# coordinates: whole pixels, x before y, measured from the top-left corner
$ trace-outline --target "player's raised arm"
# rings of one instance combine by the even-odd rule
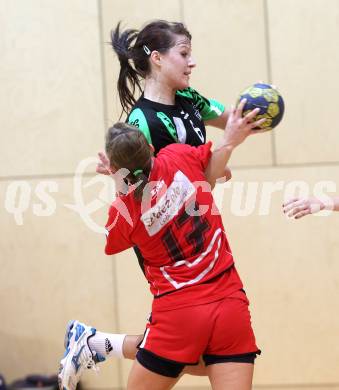
[[[246,100],[244,99],[239,103],[238,107],[231,110],[225,130],[222,142],[213,152],[210,160],[205,172],[206,177],[211,186],[213,187],[217,179],[223,177],[225,174],[225,168],[235,147],[242,143],[249,135],[255,133],[253,129],[260,126],[264,119],[257,121],[252,121],[260,109],[255,109],[243,117],[242,113]]]

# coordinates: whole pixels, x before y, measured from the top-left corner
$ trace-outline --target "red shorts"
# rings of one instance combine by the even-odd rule
[[[150,352],[156,356],[168,360],[185,364],[197,364],[200,356],[204,357],[205,362],[212,361],[214,357],[226,358],[254,353],[260,353],[256,344],[254,335],[251,325],[250,313],[248,309],[249,302],[244,292],[240,290],[220,300],[205,304],[165,311],[153,312],[150,321],[147,325],[144,337],[139,348]]]

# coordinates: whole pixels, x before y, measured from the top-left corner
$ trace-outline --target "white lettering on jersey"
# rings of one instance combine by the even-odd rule
[[[185,126],[181,118],[175,117],[173,117],[174,123],[176,127],[177,132],[179,141],[181,143],[186,143],[186,140],[187,134]],[[193,129],[196,133],[200,139],[203,144],[205,141],[204,136],[200,128],[199,127],[195,127],[191,119],[190,123]],[[194,113],[195,111],[195,116],[200,120],[201,120],[201,116],[199,111],[195,108]],[[184,115],[184,119],[187,119],[189,116],[189,114],[184,112],[185,111],[181,111],[181,114]]]
[[[174,176],[172,183],[169,186],[164,194],[153,207],[142,214],[141,219],[149,235],[152,236],[159,232],[165,225],[175,217],[184,205],[187,199],[188,199],[195,193],[196,189],[189,179],[181,171],[177,171]]]
[[[191,262],[184,260],[180,260],[169,266],[164,266],[160,268],[163,275],[177,290],[187,285],[193,284],[201,280],[207,273],[211,271],[218,258],[221,241],[221,237],[222,231],[219,227],[215,232],[212,239],[207,248],[195,261]],[[217,246],[215,250],[213,259],[203,271],[192,279],[185,282],[180,282],[180,283],[176,281],[170,276],[169,271],[175,267],[184,266],[191,268],[195,266],[201,262],[212,250],[212,249],[218,237]]]
[[[186,139],[187,135],[185,126],[181,118],[175,117],[173,117],[174,123],[177,131],[178,139],[180,143],[186,143]]]
[[[184,117],[185,121],[189,116],[189,114],[184,112],[182,109],[181,113]]]
[[[205,142],[203,134],[200,128],[198,127],[194,127],[194,125],[192,121],[190,119],[190,121],[192,128],[193,128],[203,144]]]
[[[201,115],[199,111],[196,107],[195,105],[194,107],[194,113],[196,117],[200,120],[202,120],[202,119]]]
[[[165,183],[163,179],[159,179],[155,185],[155,186],[151,191],[151,198],[154,199],[158,194],[158,193],[161,189]]]
[[[185,126],[181,118],[176,117],[172,117],[177,131],[179,143],[186,143],[186,140],[187,134]],[[205,141],[204,136],[200,128],[199,127],[195,127],[191,119],[190,123],[193,129],[196,133],[203,144]],[[186,120],[186,115],[185,118]]]

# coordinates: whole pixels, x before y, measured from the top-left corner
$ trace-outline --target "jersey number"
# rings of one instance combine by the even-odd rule
[[[192,230],[188,233],[185,236],[187,243],[191,245],[193,248],[191,255],[192,256],[202,251],[204,243],[204,234],[209,230],[210,226],[207,220],[200,215],[196,216],[192,216],[188,214],[185,210],[180,217],[175,219],[174,223],[178,229],[182,228],[185,223],[192,222]],[[174,234],[172,226],[170,226],[166,231],[162,237],[162,240],[170,256],[173,261],[178,261],[184,259],[184,253],[177,239]],[[193,207],[196,211],[198,208],[196,202]]]

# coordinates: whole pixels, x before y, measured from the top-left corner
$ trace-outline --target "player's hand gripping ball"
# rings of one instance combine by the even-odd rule
[[[266,120],[259,126],[261,127],[254,130],[259,130],[269,131],[276,127],[282,119],[284,114],[284,102],[282,97],[275,87],[271,85],[262,83],[256,83],[243,91],[238,100],[237,105],[244,97],[247,100],[243,110],[243,117],[252,110],[256,108],[260,108],[260,111],[253,120],[256,121],[265,118]]]

